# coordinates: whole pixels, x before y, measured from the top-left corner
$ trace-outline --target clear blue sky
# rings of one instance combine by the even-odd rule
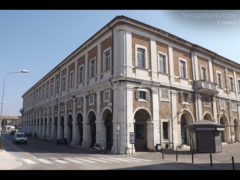
[[[193,43],[200,45],[236,62],[240,64],[240,11],[227,10],[215,11],[171,10],[90,10],[0,10],[0,81],[1,79],[0,93],[2,93],[3,78],[6,73],[18,71],[25,69],[29,70],[29,74],[17,74],[8,76],[6,83],[5,93],[3,115],[20,115],[19,109],[22,107],[22,95],[39,80],[66,57],[117,15],[124,15],[166,31]]]

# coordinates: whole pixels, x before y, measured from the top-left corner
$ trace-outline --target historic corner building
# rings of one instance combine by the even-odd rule
[[[66,138],[68,144],[89,148],[97,144],[102,144],[109,152],[122,154],[155,149],[156,144],[169,144],[171,149],[175,149],[180,146],[187,148],[190,144],[190,134],[186,125],[203,120],[214,122],[226,126],[221,137],[223,142],[228,143],[239,142],[240,96],[240,65],[209,50],[184,40],[162,30],[124,16],[117,16],[61,62],[26,92],[23,94],[22,125],[24,130],[33,134],[40,138],[46,138],[53,140]],[[135,134],[135,142],[133,149],[130,140],[130,134]]]

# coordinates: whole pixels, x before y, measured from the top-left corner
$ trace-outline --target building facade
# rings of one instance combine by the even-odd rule
[[[117,16],[60,63],[26,92],[23,94],[22,127],[25,131],[35,134],[41,138],[45,137],[52,140],[66,138],[69,144],[85,147],[91,147],[95,144],[102,144],[109,152],[122,154],[155,149],[156,144],[169,144],[170,148],[186,147],[190,145],[191,138],[188,129],[184,126],[202,119],[225,125],[225,129],[222,135],[222,141],[228,143],[239,142],[240,96],[240,65],[213,52],[197,45],[191,43],[164,31],[124,16]],[[130,140],[130,134],[135,134],[135,142],[133,149]]]
[[[21,125],[20,121],[21,123],[21,116],[2,116],[2,129],[6,129],[4,128],[8,125],[14,126],[16,129],[21,128],[20,123]]]

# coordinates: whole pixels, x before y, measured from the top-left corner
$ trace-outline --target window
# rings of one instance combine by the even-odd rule
[[[221,99],[220,101],[219,99],[220,109],[225,109],[225,101]]]
[[[89,105],[94,105],[94,95],[90,95],[89,98]]]
[[[166,56],[162,54],[159,54],[159,71],[162,73],[167,73],[166,68]]]
[[[187,78],[186,75],[186,62],[182,60],[180,60],[180,78],[182,78],[186,79]]]
[[[161,88],[160,93],[160,100],[163,101],[169,101],[170,96],[169,92],[170,93],[169,89],[163,88]]]
[[[141,48],[137,48],[137,67],[144,68],[145,68],[145,49]]]
[[[143,89],[140,89],[136,90],[136,99],[139,100],[143,100],[148,101],[149,100],[149,96],[147,90]]]
[[[221,73],[217,73],[217,80],[218,86],[219,88],[223,88],[222,83],[222,74]]]
[[[106,90],[105,92],[104,90],[104,102],[109,102],[110,100],[110,90]]]
[[[66,83],[66,77],[62,77],[62,85],[61,90],[64,91],[65,91]]]
[[[240,94],[240,80],[238,80],[238,90]]]
[[[232,103],[232,111],[238,112],[237,111],[237,103]]]
[[[57,80],[56,83],[55,87],[55,91],[58,95],[59,93],[59,80]]]
[[[192,97],[193,99],[192,94],[185,92],[180,92],[179,95],[179,99],[180,103],[187,103],[187,104],[192,102]]]
[[[111,53],[110,49],[108,49],[104,51],[104,71],[110,70],[111,64]]]
[[[78,71],[79,74],[78,79],[78,83],[83,83],[84,71],[84,65],[81,65],[79,68],[79,73]]]
[[[163,139],[165,140],[169,139],[168,127],[169,125],[168,124],[170,123],[166,122],[164,122],[162,123],[163,129]]]
[[[73,77],[74,79],[73,74],[74,74],[72,70],[69,74],[68,83],[68,87],[71,88],[73,87]]]
[[[201,79],[205,81],[207,81],[207,74],[206,67],[201,67]]]
[[[230,89],[230,91],[234,91],[234,86],[233,77],[229,77]]]
[[[53,82],[50,86],[50,96],[53,96]]]
[[[210,107],[210,102],[211,100],[209,96],[205,96],[203,97],[204,107]]]
[[[82,107],[82,98],[78,98],[77,101],[77,107],[80,108]]]
[[[46,98],[45,96],[46,100],[48,97],[48,93],[49,89],[47,85],[46,90]]]
[[[68,101],[67,104],[67,109],[70,110],[72,109],[72,101]]]
[[[90,71],[89,77],[91,78],[95,76],[96,74],[96,62],[95,58],[91,60],[90,63],[90,70],[89,73]]]

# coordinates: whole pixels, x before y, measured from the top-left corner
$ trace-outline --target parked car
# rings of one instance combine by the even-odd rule
[[[28,140],[27,136],[25,132],[16,132],[14,136],[13,144],[14,143],[16,143],[27,144]]]

